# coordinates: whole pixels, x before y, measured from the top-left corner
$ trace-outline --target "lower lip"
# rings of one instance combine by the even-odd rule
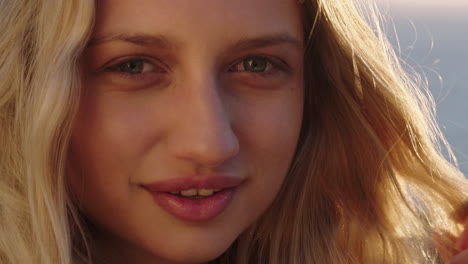
[[[153,197],[157,204],[174,216],[184,221],[197,222],[202,222],[211,220],[218,216],[229,204],[232,199],[235,189],[236,188],[228,188],[230,189],[225,189],[205,198],[198,200],[194,200],[163,192],[152,192]]]

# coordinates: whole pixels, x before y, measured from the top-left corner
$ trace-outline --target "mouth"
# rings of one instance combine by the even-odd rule
[[[225,189],[220,189],[216,191],[213,189],[191,189],[178,192],[150,192],[154,200],[158,206],[171,215],[181,220],[188,222],[207,222],[219,216],[228,207],[236,193],[237,188],[227,188]]]
[[[204,199],[208,197],[210,197],[223,190],[225,189],[189,189],[187,190],[177,191],[173,192],[169,192],[170,194],[175,195],[179,197],[184,198],[195,200],[199,200]]]
[[[181,220],[189,222],[204,222],[209,221],[217,217],[228,208],[243,180],[239,178],[219,175],[212,175],[208,177],[188,177],[165,180],[142,185],[151,195],[158,206],[171,215]]]

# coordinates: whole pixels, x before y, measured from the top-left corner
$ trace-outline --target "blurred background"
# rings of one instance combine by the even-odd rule
[[[459,166],[464,173],[468,175],[468,0],[377,0],[380,9],[386,19],[386,31],[391,43],[398,49],[398,42],[401,57],[419,73],[424,75],[427,79],[430,90],[437,104],[437,120],[444,134],[451,145],[458,160]]]

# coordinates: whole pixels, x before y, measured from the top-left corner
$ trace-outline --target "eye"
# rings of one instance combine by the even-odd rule
[[[168,74],[168,68],[161,61],[156,58],[148,56],[127,56],[112,60],[103,66],[97,73],[108,82],[116,89],[134,90],[138,90],[143,87],[160,87],[167,84],[170,79]]]
[[[231,69],[234,71],[244,71],[256,73],[262,73],[267,72],[272,69],[274,65],[273,64],[268,58],[260,57],[247,57],[237,64]]]
[[[271,64],[267,59],[258,57],[253,57],[244,60],[243,63],[244,70],[254,72],[262,72],[266,71]]]
[[[154,70],[154,66],[150,63],[142,59],[131,59],[125,61],[110,68],[111,71],[118,71],[125,74],[141,74],[147,72],[153,71]]]

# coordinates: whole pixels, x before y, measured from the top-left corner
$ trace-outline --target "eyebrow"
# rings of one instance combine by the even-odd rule
[[[230,45],[230,49],[237,50],[259,49],[260,48],[285,44],[291,45],[297,48],[302,46],[302,42],[297,39],[288,33],[280,33],[274,34],[264,35],[259,37],[249,38],[242,39],[237,41]]]
[[[179,42],[170,41],[169,39],[161,35],[137,34],[132,35],[128,34],[118,34],[116,35],[112,35],[92,38],[87,45],[88,47],[115,41],[121,41],[143,46],[164,48],[165,49],[174,49],[181,46]],[[268,34],[257,37],[240,39],[229,45],[229,50],[240,50],[257,49],[265,47],[286,44],[294,46],[299,49],[304,43],[288,33],[276,33],[274,34]]]
[[[170,41],[165,37],[161,35],[137,34],[118,34],[114,35],[108,35],[104,36],[94,37],[88,42],[88,47],[98,45],[109,42],[120,41],[127,42],[138,45],[143,46],[156,46],[164,48],[174,48],[174,43]]]

